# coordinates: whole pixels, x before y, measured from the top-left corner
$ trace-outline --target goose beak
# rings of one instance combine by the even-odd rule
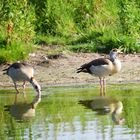
[[[117,49],[117,53],[119,54],[123,54],[122,49]]]

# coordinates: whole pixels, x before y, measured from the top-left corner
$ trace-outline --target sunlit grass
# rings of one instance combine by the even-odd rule
[[[29,46],[31,45],[21,43],[19,42],[15,42],[15,43],[10,44],[12,45],[6,45],[5,47],[1,48],[0,49],[0,63],[8,62],[12,62],[17,61],[24,60],[28,58],[28,54],[33,51],[33,47]]]
[[[0,2],[4,7],[1,8],[1,15],[0,32],[1,30],[0,39],[0,63],[10,62],[27,59],[30,51],[31,53],[33,44],[45,45],[43,47],[52,46],[59,46],[59,49],[51,50],[50,54],[57,54],[65,49],[65,50],[77,52],[100,52],[107,53],[113,48],[122,48],[123,52],[127,53],[131,53],[140,52],[139,31],[139,22],[140,16],[137,2],[125,1],[114,1],[110,0],[106,1],[97,1],[99,0],[91,1],[86,0],[82,4],[80,0],[69,2],[63,1],[59,1],[55,2],[51,0],[39,2],[37,1],[32,4],[25,1],[21,3],[15,2],[13,5],[13,1],[6,3]],[[11,31],[7,28],[12,22]],[[19,12],[23,10],[25,12]]]
[[[128,53],[140,53],[139,29],[140,21],[139,7],[136,5],[140,5],[139,4],[138,0],[134,1],[122,1],[124,0],[116,1],[111,0],[101,1],[97,0],[91,1],[86,0],[81,3],[81,0],[71,1],[60,0],[56,1],[49,0],[45,1],[32,1],[28,3],[25,1],[20,2],[16,1],[17,2],[12,1],[8,2],[1,1],[0,5],[2,5],[0,9],[1,16],[0,29],[1,33],[0,38],[0,63],[3,63],[7,61],[14,61],[23,60],[27,58],[30,51],[30,47],[33,42],[36,44],[47,46],[48,45],[53,46],[55,45],[76,52],[102,52],[107,53],[114,47],[118,48],[122,48],[123,52]],[[8,25],[12,25],[11,29],[7,29]]]

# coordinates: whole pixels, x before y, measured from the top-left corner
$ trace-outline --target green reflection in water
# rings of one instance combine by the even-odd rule
[[[24,114],[31,108],[30,117],[24,117],[16,118],[10,111],[8,107],[13,107],[14,103],[14,91],[8,90],[0,90],[0,124],[0,139],[4,140],[9,139],[57,139],[83,139],[87,138],[88,139],[93,138],[106,139],[108,138],[113,139],[122,138],[122,136],[127,139],[131,139],[140,138],[140,119],[139,121],[140,111],[139,107],[140,99],[140,88],[139,84],[131,84],[129,85],[112,85],[108,87],[107,92],[107,98],[114,100],[112,105],[112,101],[108,101],[102,106],[117,107],[114,103],[119,101],[123,104],[123,108],[122,112],[119,116],[125,119],[125,122],[121,125],[116,125],[112,118],[112,112],[107,108],[109,111],[102,114],[99,114],[95,108],[91,108],[91,106],[95,106],[95,100],[99,102],[99,101],[95,99],[99,99],[99,92],[98,88],[93,86],[87,85],[76,87],[64,87],[48,88],[44,88],[42,92],[42,99],[35,109],[32,116],[32,105],[27,109],[23,109]],[[32,101],[34,97],[34,93],[28,89],[27,94],[28,100],[26,103],[23,99],[23,94],[19,95],[18,104],[18,109],[14,107],[15,111],[19,111],[23,107],[29,105]],[[90,107],[80,104],[80,101],[90,101]],[[99,106],[103,103],[100,102],[98,106]],[[100,107],[104,112],[104,108]]]

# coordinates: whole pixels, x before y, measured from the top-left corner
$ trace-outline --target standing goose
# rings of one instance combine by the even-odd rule
[[[119,59],[117,57],[118,54],[123,52],[119,51],[121,50],[115,48],[110,51],[109,58],[99,58],[92,61],[83,65],[79,68],[77,69],[77,73],[83,72],[88,73],[95,76],[99,77],[100,81],[100,96],[105,95],[106,89],[105,77],[108,76],[110,76],[120,71],[121,69],[121,63]]]
[[[37,93],[37,98],[41,98],[41,88],[37,81],[35,80],[34,75],[34,71],[33,67],[26,63],[13,63],[13,64],[8,67],[9,68],[2,70],[7,72],[3,73],[6,74],[11,77],[11,78],[13,81],[15,87],[16,93],[16,97],[19,92],[17,88],[17,86],[16,82],[19,81],[23,81],[23,87],[25,91],[25,85],[26,81],[30,82]]]

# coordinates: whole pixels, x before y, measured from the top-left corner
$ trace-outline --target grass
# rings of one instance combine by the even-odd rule
[[[77,52],[85,52],[83,53],[92,52],[97,52],[97,48],[94,43],[88,43],[86,44],[81,44],[73,45],[69,45],[68,48],[70,51]]]
[[[31,46],[27,46],[27,44],[24,44],[19,42],[15,42],[15,43],[10,44],[12,45],[7,45],[1,48],[0,51],[0,65],[1,63],[12,62],[22,60],[24,60],[28,58],[28,54],[32,51],[33,51],[33,48]]]
[[[46,45],[56,45],[63,46],[63,48],[76,52],[102,52],[107,53],[113,48],[122,48],[125,53],[140,53],[140,33],[140,11],[139,7],[140,5],[139,0],[132,1],[116,0],[115,1],[111,0],[100,1],[98,0],[92,1],[86,0],[81,2],[81,0],[71,1],[60,0],[54,1],[50,0],[44,1],[38,1],[33,0],[29,2],[25,1],[20,2],[12,0],[13,1],[0,1],[0,11],[1,15],[0,24],[0,63],[4,63],[6,61],[13,61],[22,60],[27,58],[31,47],[26,47],[35,45],[33,44]],[[7,45],[7,39],[10,34],[11,40],[11,45]],[[9,29],[8,30],[8,25],[11,25]]]
[[[68,39],[65,37],[57,36],[53,36],[49,35],[51,36],[41,35],[37,35],[35,40],[35,44],[42,45],[47,45],[45,46],[50,45],[59,45],[63,46],[67,43],[69,39]]]

